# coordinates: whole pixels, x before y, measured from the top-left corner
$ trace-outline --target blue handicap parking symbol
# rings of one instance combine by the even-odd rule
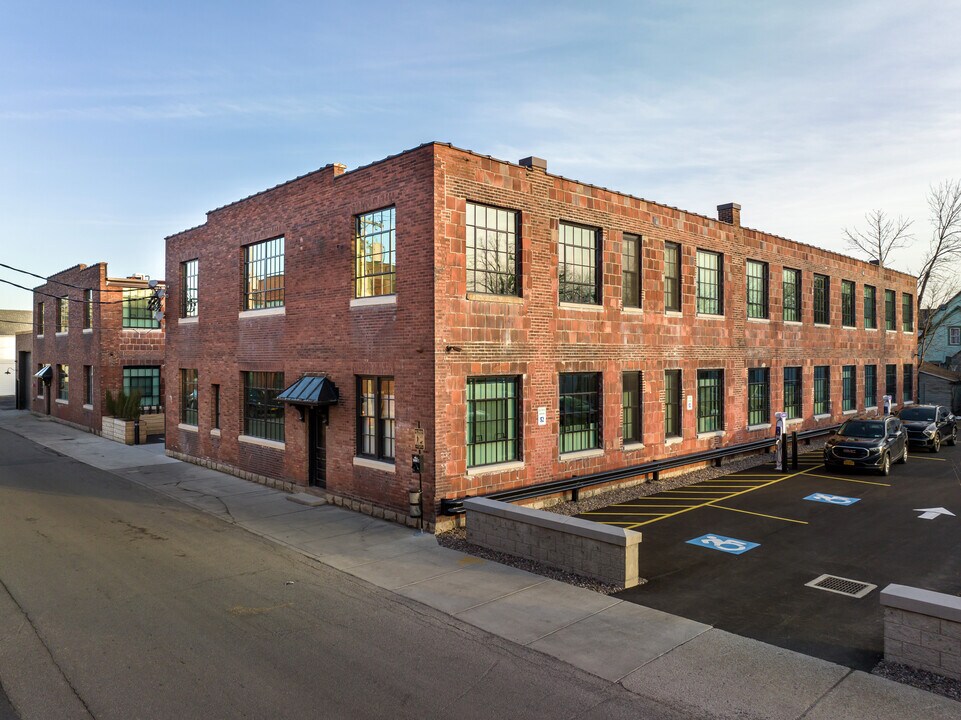
[[[852,505],[860,500],[860,498],[854,498],[823,493],[815,493],[804,498],[806,500],[837,505],[846,506]]]
[[[715,549],[726,553],[739,555],[759,546],[759,543],[751,542],[714,534],[707,534],[700,537],[686,541],[689,544]]]

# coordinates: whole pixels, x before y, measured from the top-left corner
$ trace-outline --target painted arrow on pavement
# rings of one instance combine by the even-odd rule
[[[915,509],[914,511],[923,513],[918,518],[927,520],[934,519],[941,515],[955,516],[953,513],[942,507],[937,508]]]

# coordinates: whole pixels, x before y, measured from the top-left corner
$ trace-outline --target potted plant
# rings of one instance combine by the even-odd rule
[[[106,414],[102,420],[102,436],[126,444],[134,444],[137,434],[135,430],[139,424],[141,413],[141,394],[140,390],[134,390],[128,395],[121,390],[115,397],[109,389],[105,395]],[[141,443],[146,440],[146,432],[139,437]]]

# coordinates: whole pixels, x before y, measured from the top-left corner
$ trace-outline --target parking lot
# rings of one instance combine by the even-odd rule
[[[938,454],[911,452],[908,464],[895,466],[889,477],[824,470],[821,452],[802,453],[798,469],[778,473],[772,463],[686,487],[663,492],[584,514],[581,518],[643,531],[640,572],[649,582],[621,593],[617,597],[716,626],[727,631],[859,669],[869,670],[883,655],[883,624],[878,592],[891,582],[961,595],[961,518],[938,512],[941,507],[961,517],[961,447],[946,447]],[[860,598],[805,585],[827,574],[865,584],[837,589],[868,591]]]

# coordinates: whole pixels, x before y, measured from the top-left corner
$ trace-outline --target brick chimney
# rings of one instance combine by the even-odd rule
[[[529,156],[531,157],[524,158],[518,161],[519,165],[532,169],[536,168],[546,172],[547,168],[547,162],[545,159],[534,156]]]
[[[741,206],[736,203],[728,203],[717,206],[718,216],[719,221],[738,226],[740,226],[740,212]]]

